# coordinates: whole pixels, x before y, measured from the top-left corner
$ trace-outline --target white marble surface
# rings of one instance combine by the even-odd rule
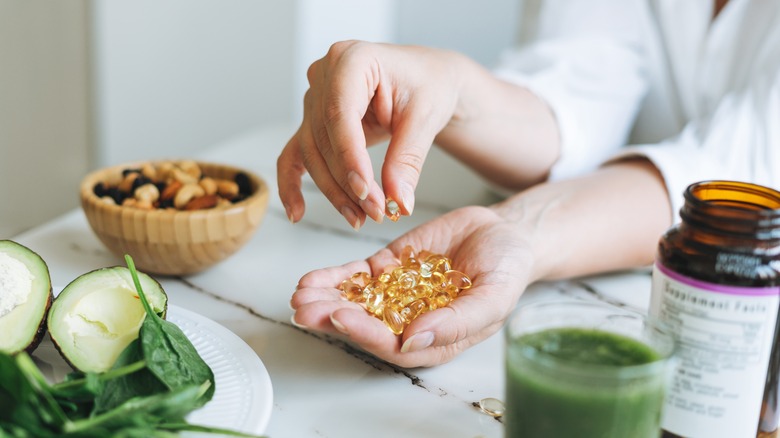
[[[503,424],[474,406],[483,397],[503,398],[503,336],[500,332],[447,364],[427,369],[401,369],[372,357],[335,338],[297,328],[290,323],[289,299],[299,278],[308,271],[368,256],[404,231],[448,209],[470,203],[490,204],[494,199],[478,181],[434,151],[423,177],[414,214],[397,222],[369,223],[359,232],[351,230],[310,181],[306,186],[307,214],[296,226],[289,223],[276,193],[275,158],[293,130],[288,127],[261,128],[214,147],[198,157],[238,165],[260,174],[271,186],[269,209],[260,228],[248,244],[231,258],[201,274],[185,277],[159,277],[172,304],[200,313],[236,333],[259,355],[269,372],[273,386],[273,412],[265,433],[272,438],[409,437],[503,437]],[[101,267],[124,264],[122,260],[108,252],[92,233],[80,209],[12,238],[39,253],[48,263],[54,285],[63,286],[82,274]],[[532,286],[520,302],[568,298],[588,300],[599,299],[642,310],[647,306],[651,281],[647,270]]]

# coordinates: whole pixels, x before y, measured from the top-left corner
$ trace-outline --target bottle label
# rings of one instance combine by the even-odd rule
[[[780,298],[780,287],[763,288],[725,286],[696,280],[676,273],[657,262],[654,267],[650,308],[650,314],[669,325],[678,340],[677,365],[672,378],[662,420],[663,429],[684,437],[731,438],[755,438],[757,430]]]

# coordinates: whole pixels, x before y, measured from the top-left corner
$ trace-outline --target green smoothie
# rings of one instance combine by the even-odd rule
[[[660,418],[666,380],[662,358],[654,349],[639,341],[620,335],[594,329],[572,328],[554,328],[519,336],[508,341],[506,357],[507,383],[505,423],[506,437],[525,438],[575,437],[580,438],[658,438],[660,434]]]

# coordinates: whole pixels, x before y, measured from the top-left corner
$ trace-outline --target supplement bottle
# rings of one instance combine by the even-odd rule
[[[671,327],[678,339],[677,367],[672,375],[662,421],[663,437],[708,438],[778,438],[778,382],[780,363],[778,347],[778,305],[780,298],[780,192],[761,186],[733,181],[707,181],[691,185],[686,189],[684,206],[680,210],[681,222],[666,232],[661,238],[654,268],[650,313]]]

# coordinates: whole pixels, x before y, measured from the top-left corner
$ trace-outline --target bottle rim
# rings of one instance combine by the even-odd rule
[[[700,181],[688,186],[684,193],[685,202],[680,211],[680,216],[684,223],[695,224],[706,229],[717,230],[731,234],[750,236],[762,240],[775,240],[780,238],[780,191],[767,187],[745,182],[724,180]]]
[[[716,207],[720,209],[737,213],[769,217],[774,216],[780,217],[780,191],[768,187],[746,182],[725,180],[709,180],[690,184],[684,193],[684,199],[695,207]],[[725,203],[731,201],[746,204],[745,196],[754,201],[771,201],[772,205],[757,203],[751,203],[762,208],[748,209],[743,206],[729,205]],[[717,203],[713,201],[720,201],[723,203]]]

